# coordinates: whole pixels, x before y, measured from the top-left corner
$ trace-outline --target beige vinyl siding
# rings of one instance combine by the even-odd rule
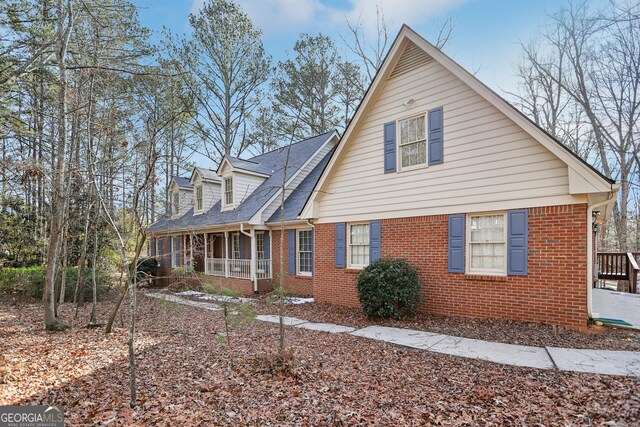
[[[315,214],[319,222],[352,221],[379,218],[480,211],[489,207],[494,209],[511,208],[520,206],[583,202],[584,197],[569,196],[568,166],[472,89],[434,60],[422,66],[388,80],[347,147],[324,192],[318,196]],[[444,108],[444,163],[390,174],[383,174],[383,125],[388,122],[422,113],[440,106]],[[415,102],[406,108],[402,104],[411,98]]]
[[[207,211],[220,199],[221,195],[221,183],[204,182],[201,177],[198,173],[193,182],[194,189],[193,196],[193,206],[196,206],[196,194],[195,189],[197,185],[202,185],[203,189],[203,208],[202,213]]]
[[[242,173],[235,170],[232,175],[234,180],[233,184],[234,190],[234,205],[237,206],[251,194],[265,179],[260,177]]]
[[[307,176],[320,162],[329,152],[335,145],[332,139],[330,143],[326,144],[304,168],[300,172],[290,183],[285,190],[285,198],[289,197],[289,196]],[[261,216],[261,222],[267,222],[276,210],[277,210],[281,203],[281,198],[277,197],[263,212]]]
[[[193,207],[193,191],[180,189],[180,197],[179,195],[180,209],[179,216],[183,215]]]

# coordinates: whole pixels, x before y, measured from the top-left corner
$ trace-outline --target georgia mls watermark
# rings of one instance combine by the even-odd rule
[[[0,406],[0,427],[64,427],[64,417],[63,408],[58,406],[49,406],[44,405],[40,406]]]

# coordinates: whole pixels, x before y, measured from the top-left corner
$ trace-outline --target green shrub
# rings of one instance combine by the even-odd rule
[[[36,299],[42,299],[45,285],[45,269],[40,266],[36,267],[14,268],[0,268],[0,296],[5,296],[10,294],[23,296]],[[65,301],[72,301],[78,275],[78,268],[68,268],[66,277],[65,288]],[[97,292],[99,299],[110,289],[106,275],[100,271],[96,271],[97,288]],[[83,276],[84,289],[83,290],[85,300],[90,300],[92,297],[92,269],[85,269]],[[61,282],[62,271],[58,271],[56,286],[58,293]]]
[[[357,277],[357,287],[360,303],[368,317],[393,318],[399,319],[403,317],[413,315],[416,311],[420,296],[420,285],[415,268],[403,259],[386,259],[382,258],[375,261],[361,271]]]
[[[144,279],[151,278],[157,276],[158,262],[157,258],[153,257],[144,257],[139,259],[138,258],[137,269],[137,280],[139,281]]]

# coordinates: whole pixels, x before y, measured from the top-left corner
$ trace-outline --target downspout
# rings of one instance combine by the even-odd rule
[[[594,262],[593,257],[593,245],[598,243],[593,243],[593,209],[609,204],[617,197],[617,190],[612,189],[611,195],[607,200],[596,203],[588,207],[587,214],[587,224],[588,226],[587,241],[587,310],[588,318],[593,318],[593,296],[592,292],[593,284],[593,266]]]
[[[257,294],[258,292],[258,287],[256,270],[255,247],[256,243],[254,237],[255,231],[253,228],[249,234],[244,229],[244,223],[240,223],[240,232],[250,238],[250,249],[251,253],[250,264],[251,280],[253,281],[254,293]]]

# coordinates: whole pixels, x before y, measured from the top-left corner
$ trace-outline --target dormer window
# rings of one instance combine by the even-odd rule
[[[230,177],[224,179],[224,205],[227,206],[231,206],[234,204],[233,187],[233,179],[234,178]]]
[[[203,189],[202,185],[200,185],[195,187],[196,199],[196,211],[202,211],[203,209]]]
[[[177,216],[180,212],[180,203],[179,190],[174,192],[173,193],[172,197],[173,207],[173,214]]]

